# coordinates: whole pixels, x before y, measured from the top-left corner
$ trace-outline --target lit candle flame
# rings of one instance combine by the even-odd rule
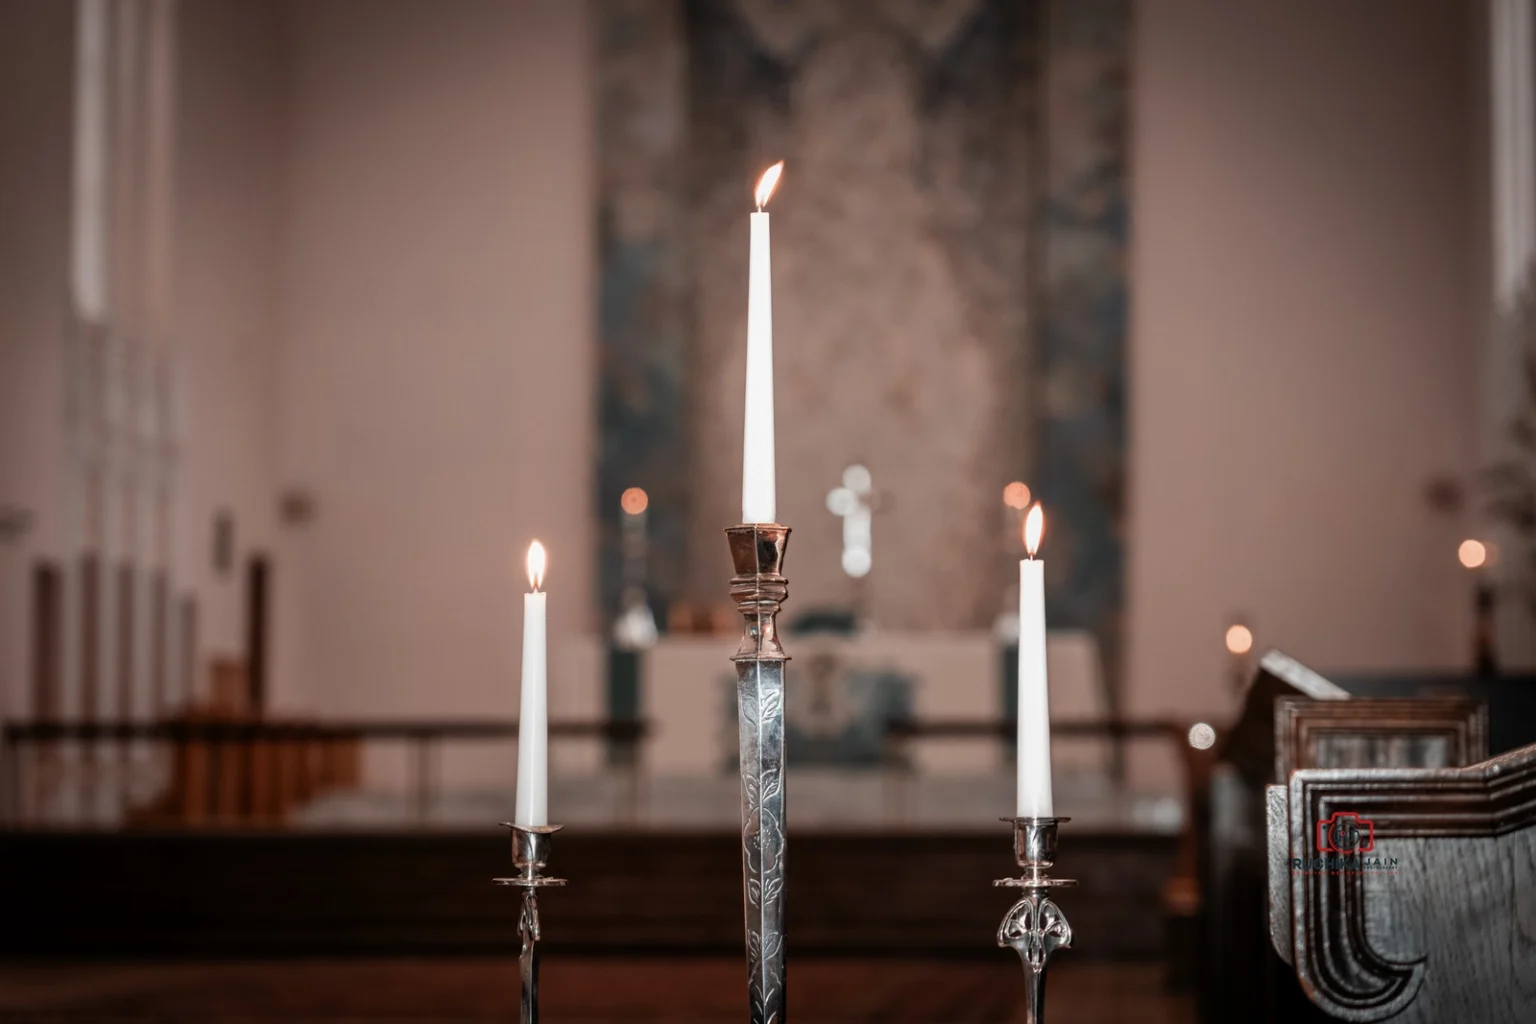
[[[526,563],[528,576],[533,591],[537,592],[541,586],[547,565],[547,554],[545,548],[540,541],[534,540],[528,550]]]
[[[1030,558],[1034,558],[1039,548],[1044,529],[1044,516],[1041,504],[1037,501],[1029,510],[1024,527],[1024,536],[1026,548]]]
[[[780,161],[767,169],[760,178],[755,191],[755,199],[757,210],[761,212],[775,190],[784,166],[784,161]]]

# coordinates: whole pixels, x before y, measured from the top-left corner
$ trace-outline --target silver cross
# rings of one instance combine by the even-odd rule
[[[872,476],[868,468],[860,464],[852,464],[843,471],[842,486],[831,491],[827,497],[827,510],[843,519],[843,546],[841,562],[844,572],[849,576],[856,579],[867,576],[872,568],[872,515],[878,504],[872,488]]]

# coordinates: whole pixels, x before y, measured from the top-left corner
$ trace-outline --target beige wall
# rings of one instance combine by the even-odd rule
[[[1423,493],[1430,478],[1473,468],[1484,281],[1480,276],[1475,34],[1468,6],[1454,0],[1234,4],[1219,0],[1157,0],[1137,7],[1134,184],[1129,652],[1130,704],[1138,712],[1222,707],[1224,627],[1237,610],[1251,614],[1261,644],[1274,644],[1323,669],[1462,667],[1468,660],[1470,590],[1454,558],[1465,523],[1430,510]]]
[[[273,545],[277,410],[274,375],[277,348],[275,295],[281,101],[280,25],[272,5],[241,0],[198,0],[180,3],[178,59],[179,63],[174,344],[177,350],[177,405],[181,423],[177,562],[181,585],[198,595],[200,643],[205,656],[239,656],[244,649],[242,567],[250,553]],[[238,565],[226,578],[215,574],[212,561],[214,516],[227,508],[235,518]],[[198,692],[207,692],[206,664],[197,682]]]
[[[389,0],[297,0],[286,5],[290,51],[284,202],[280,236],[279,483],[313,495],[314,520],[284,529],[278,564],[275,683],[279,702],[335,713],[390,715],[515,714],[524,550],[538,536],[552,553],[548,582],[553,634],[584,626],[592,598],[590,502],[594,411],[591,121],[584,4],[561,0],[466,0],[449,5]]]
[[[185,432],[181,568],[202,591],[210,649],[238,648],[239,590],[207,576],[210,516],[222,504],[237,510],[243,549],[271,545],[278,559],[274,679],[279,704],[350,714],[510,713],[514,705],[521,551],[533,535],[550,545],[553,630],[591,627],[589,499],[593,440],[591,103],[584,4],[559,0],[432,5],[394,0],[199,0],[182,4],[177,292]],[[1465,661],[1468,595],[1452,556],[1464,524],[1432,514],[1422,497],[1431,476],[1465,473],[1473,460],[1484,283],[1476,29],[1455,0],[1232,4],[1217,0],[1156,0],[1138,6],[1135,101],[1129,663],[1132,710],[1203,710],[1223,701],[1221,633],[1232,612],[1250,612],[1261,638],[1322,667],[1452,666]],[[8,104],[1,157],[4,500],[47,501],[51,454],[10,425],[50,422],[57,369],[45,358],[64,322],[69,20],[52,3],[4,4],[19,31],[0,33],[0,74],[25,85],[32,106]],[[283,487],[313,495],[315,519],[279,529],[272,512]],[[0,644],[13,661],[21,618],[6,612]]]

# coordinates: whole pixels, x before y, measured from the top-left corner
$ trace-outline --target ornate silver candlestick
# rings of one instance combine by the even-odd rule
[[[785,1020],[785,859],[783,754],[784,750],[784,669],[787,659],[776,633],[776,615],[787,594],[787,581],[781,572],[790,528],[775,524],[738,525],[726,530],[736,575],[732,577],[730,591],[747,624],[742,643],[733,657],[737,670],[743,845],[744,898],[750,1022],[754,1024],[782,1024]]]
[[[1076,886],[1076,880],[1052,878],[1047,875],[1055,860],[1058,826],[1069,818],[1043,817],[1039,818],[1003,818],[1013,823],[1016,861],[1024,872],[1021,877],[995,880],[994,886],[1021,888],[1027,891],[1005,915],[997,933],[997,945],[1016,949],[1023,964],[1027,983],[1026,1024],[1044,1024],[1045,971],[1051,956],[1057,949],[1070,947],[1072,938],[1071,928],[1061,910],[1049,897],[1049,889]]]
[[[515,877],[494,879],[495,884],[519,887],[524,889],[519,924],[521,940],[521,1019],[524,1024],[538,1024],[538,1005],[539,941],[541,937],[536,892],[542,886],[565,886],[566,880],[546,876],[542,873],[548,859],[553,834],[561,829],[562,825],[528,826],[502,822],[511,832],[512,859],[519,873]]]

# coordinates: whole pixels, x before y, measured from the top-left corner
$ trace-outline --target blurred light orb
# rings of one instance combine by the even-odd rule
[[[862,464],[852,464],[845,469],[842,479],[845,487],[857,494],[868,494],[872,488],[872,475],[870,470]]]
[[[1458,550],[1458,558],[1462,565],[1469,569],[1480,568],[1488,562],[1488,550],[1486,544],[1474,539],[1467,539],[1462,542]]]
[[[1225,639],[1227,650],[1234,655],[1241,655],[1246,654],[1252,649],[1254,638],[1251,630],[1246,626],[1240,623],[1231,625],[1226,632]]]
[[[1195,749],[1204,750],[1209,749],[1214,745],[1216,738],[1216,733],[1213,727],[1206,723],[1202,722],[1192,725],[1189,730],[1187,738],[1190,746]]]
[[[845,549],[842,556],[842,565],[846,574],[854,578],[861,578],[868,575],[872,567],[872,555],[869,549],[864,547],[851,547]]]
[[[1028,486],[1021,481],[1014,481],[1006,485],[1003,491],[1003,499],[1005,504],[1013,509],[1023,510],[1029,506],[1031,498],[1031,492]]]
[[[644,489],[637,487],[630,487],[621,494],[621,507],[626,514],[633,515],[639,515],[647,510],[648,504],[648,495]]]

